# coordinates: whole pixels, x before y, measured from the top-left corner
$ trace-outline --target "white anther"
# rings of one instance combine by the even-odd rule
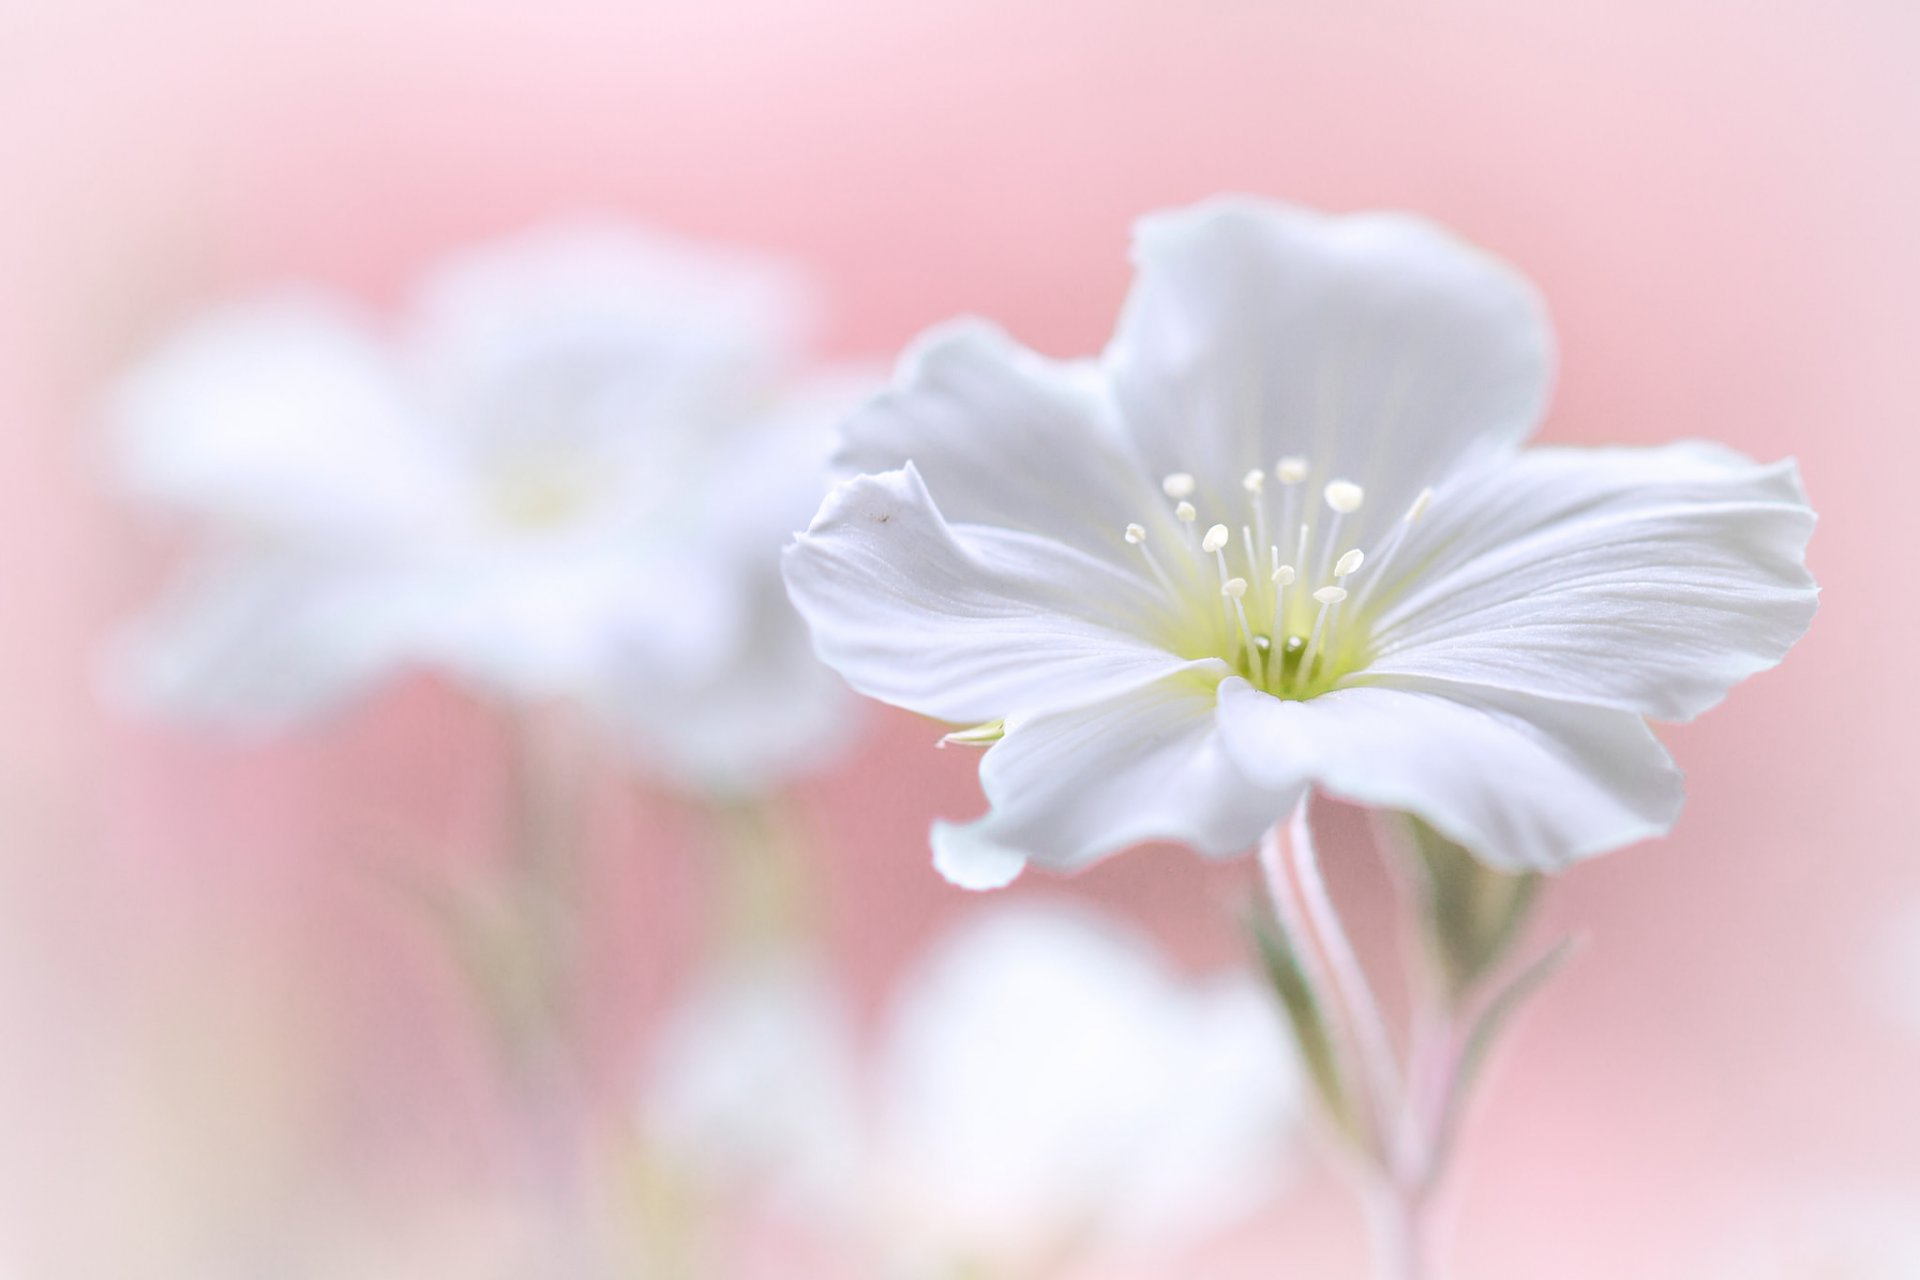
[[[1176,518],[1185,523],[1193,523],[1197,518],[1197,509],[1189,502],[1181,500],[1175,508]]]
[[[1359,569],[1364,562],[1365,556],[1362,550],[1355,548],[1343,554],[1336,563],[1334,570],[1335,578],[1345,578]]]
[[[1263,491],[1266,477],[1264,471],[1258,469],[1254,469],[1246,472],[1242,480],[1243,487],[1247,492],[1256,494]]]
[[[1364,500],[1364,490],[1360,485],[1346,480],[1335,480],[1328,483],[1324,490],[1324,497],[1327,504],[1334,512],[1344,515],[1352,513],[1360,508]]]
[[[1306,459],[1295,456],[1287,456],[1279,459],[1275,468],[1276,477],[1284,484],[1289,485],[1298,484],[1306,478],[1309,472],[1309,464]]]
[[[1209,553],[1219,552],[1227,543],[1230,536],[1227,527],[1222,524],[1215,524],[1209,528],[1203,537],[1201,545],[1203,551]]]
[[[1167,497],[1174,499],[1184,499],[1190,497],[1196,490],[1196,480],[1190,473],[1176,472],[1168,475],[1163,479],[1162,488]]]
[[[1331,606],[1344,601],[1348,595],[1348,591],[1344,588],[1337,586],[1326,586],[1313,591],[1313,598],[1321,604]]]
[[[1419,520],[1425,513],[1432,499],[1433,491],[1430,486],[1422,489],[1408,509],[1403,518],[1405,523],[1411,524]]]
[[[1283,587],[1291,585],[1295,580],[1297,575],[1293,566],[1283,564],[1273,571],[1270,579],[1276,586]]]
[[[1248,588],[1248,583],[1244,578],[1234,577],[1226,580],[1222,585],[1222,595],[1238,600],[1244,597]]]
[[[1135,545],[1143,543],[1146,538],[1146,529],[1138,523],[1127,524],[1124,535],[1127,543]]]

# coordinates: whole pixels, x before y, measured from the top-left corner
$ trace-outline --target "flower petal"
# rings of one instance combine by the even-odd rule
[[[1229,755],[1252,779],[1274,789],[1314,782],[1331,794],[1359,804],[1414,813],[1491,865],[1505,869],[1548,869],[1660,833],[1671,825],[1682,803],[1680,775],[1643,720],[1633,714],[1482,689],[1469,695],[1412,684],[1340,689],[1303,702],[1277,699],[1234,677],[1219,689],[1219,729]]]
[[[247,735],[270,733],[333,711],[393,671],[403,660],[408,633],[415,621],[415,593],[397,576],[282,554],[242,554],[212,557],[185,572],[165,600],[112,646],[104,673],[110,695],[138,708]]]
[[[1154,474],[1181,470],[1197,475],[1200,510],[1235,498],[1240,476],[1290,454],[1311,460],[1317,484],[1341,476],[1367,486],[1368,506],[1350,533],[1397,516],[1421,489],[1481,453],[1515,445],[1535,428],[1551,379],[1553,339],[1542,301],[1529,283],[1505,264],[1417,217],[1376,213],[1339,217],[1248,199],[1228,199],[1142,219],[1135,233],[1136,282],[1107,358],[1122,416]]]
[[[342,303],[317,295],[289,294],[224,308],[197,321],[154,354],[117,388],[108,408],[120,478],[132,493],[153,502],[279,534],[325,538],[336,545],[415,535],[452,512],[456,499],[447,460],[424,448],[400,378],[368,322]]]
[[[995,887],[1016,875],[1019,861],[1058,871],[1077,870],[1132,845],[1155,839],[1179,841],[1210,857],[1242,853],[1297,800],[1303,783],[1289,778],[1272,787],[1252,783],[1223,748],[1215,717],[1215,687],[1227,670],[1223,663],[1203,660],[1172,676],[1092,705],[1008,720],[1006,736],[986,753],[979,774],[991,811],[966,826],[940,825],[935,832],[936,867],[964,888]]]
[[[495,454],[556,445],[618,454],[628,445],[685,428],[712,430],[742,414],[799,347],[818,309],[810,281],[777,258],[682,240],[617,220],[586,220],[542,226],[456,254],[423,280],[412,302],[411,354],[436,422],[455,428],[464,447]]]
[[[1791,462],[1762,467],[1718,446],[1690,443],[1655,449],[1536,449],[1438,497],[1397,564],[1406,580],[1392,586],[1373,630],[1375,653],[1366,674],[1451,681],[1621,708],[1666,719],[1687,719],[1716,703],[1735,682],[1777,663],[1812,619],[1817,592],[1802,560],[1814,522]]]
[[[1003,1274],[1033,1274],[1035,1260],[1074,1233],[1107,1256],[1177,1249],[1265,1203],[1280,1182],[1300,1117],[1299,1077],[1267,994],[1244,973],[1210,981],[1179,978],[1146,938],[1080,909],[1005,901],[972,917],[905,975],[883,1028],[874,1087],[884,1176],[875,1185],[890,1225],[921,1266],[901,1266],[899,1274],[950,1274],[955,1257],[975,1257]]]
[[[915,464],[944,515],[955,523],[990,525],[1050,537],[1094,555],[1120,560],[1127,555],[1122,536],[1128,523],[1150,520],[1164,504],[1114,423],[1108,403],[1089,366],[1054,362],[1023,348],[995,327],[978,320],[945,324],[923,336],[902,359],[894,386],[849,419],[837,464],[847,471],[873,473]]]
[[[834,488],[811,527],[785,554],[788,591],[812,628],[816,652],[863,694],[950,722],[981,722],[1017,712],[1084,703],[1142,684],[1181,666],[1183,660],[1139,637],[1152,633],[1166,605],[1137,578],[1062,544],[1026,534],[967,529],[965,542],[941,517],[914,466],[903,470],[854,478]]]

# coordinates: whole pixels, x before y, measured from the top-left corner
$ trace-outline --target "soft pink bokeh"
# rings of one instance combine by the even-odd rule
[[[324,1199],[390,1206],[392,1240],[425,1232],[404,1204],[483,1178],[494,1099],[445,992],[452,980],[385,887],[406,872],[478,855],[502,761],[497,721],[422,681],[284,746],[246,752],[107,712],[94,695],[97,645],[154,592],[170,550],[102,493],[90,405],[107,375],[205,299],[294,275],[385,299],[439,250],[586,206],[791,254],[818,270],[838,306],[829,354],[886,354],[941,317],[979,311],[1052,354],[1097,350],[1127,284],[1127,224],[1137,213],[1224,190],[1428,212],[1514,260],[1545,287],[1560,326],[1564,367],[1548,439],[1642,443],[1704,434],[1763,457],[1798,455],[1822,522],[1811,552],[1824,606],[1802,646],[1699,723],[1664,733],[1689,776],[1689,810],[1671,838],[1576,869],[1555,886],[1551,916],[1593,942],[1531,1015],[1479,1116],[1460,1181],[1459,1272],[1494,1279],[1708,1275],[1699,1260],[1809,1187],[1920,1199],[1920,1036],[1878,1021],[1871,982],[1887,924],[1920,900],[1910,823],[1916,603],[1904,580],[1916,540],[1920,321],[1920,15],[1904,4],[1221,0],[1197,5],[835,2],[257,5],[253,3],[0,3],[0,957],[1,1269],[16,1255],[23,1275],[118,1275],[113,1259],[192,1257],[196,1232],[273,1231]],[[925,822],[977,807],[969,755],[931,751],[927,726],[883,712],[859,757],[805,793],[835,955],[871,1000],[935,922],[972,905],[929,870]],[[595,824],[624,931],[596,945],[601,1001],[630,1018],[661,1006],[698,956],[696,816],[609,773],[596,782]],[[1162,850],[1121,858],[1063,887],[1145,920],[1195,965],[1234,963],[1248,871]],[[1359,1275],[1358,1224],[1327,1173],[1205,1255],[1197,1275]],[[1337,867],[1364,918],[1379,921],[1380,885]],[[488,1223],[441,1227],[475,1249]]]

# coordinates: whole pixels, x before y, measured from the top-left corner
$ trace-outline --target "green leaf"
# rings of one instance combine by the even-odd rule
[[[1405,818],[1410,845],[1421,874],[1425,930],[1450,996],[1458,1004],[1499,965],[1518,937],[1536,899],[1543,877],[1535,872],[1512,874],[1494,870],[1417,818]]]
[[[1339,1056],[1309,981],[1281,925],[1269,915],[1255,911],[1248,914],[1247,927],[1267,977],[1278,996],[1311,1083],[1327,1115],[1338,1132],[1363,1150],[1368,1139],[1343,1079]]]

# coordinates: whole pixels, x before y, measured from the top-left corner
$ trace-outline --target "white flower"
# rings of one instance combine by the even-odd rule
[[[1643,718],[1687,718],[1712,705],[1738,680],[1776,662],[1810,621],[1816,594],[1801,558],[1813,522],[1791,463],[1762,466],[1705,443],[1650,449],[1519,448],[1546,405],[1553,344],[1541,300],[1511,269],[1416,218],[1380,214],[1335,218],[1246,200],[1148,217],[1136,232],[1137,279],[1113,342],[1097,363],[1046,360],[977,322],[937,330],[906,357],[893,389],[850,421],[841,461],[860,475],[838,486],[787,558],[787,581],[824,658],[867,694],[957,725],[1004,724],[980,771],[991,812],[968,827],[935,827],[936,862],[952,880],[977,888],[1006,883],[1028,861],[1068,870],[1147,838],[1175,838],[1211,856],[1240,852],[1313,786],[1358,803],[1414,812],[1499,867],[1550,867],[1666,829],[1681,805],[1680,777]]]
[[[144,703],[253,731],[276,729],[330,709],[406,667],[435,668],[490,694],[517,699],[579,698],[603,713],[643,757],[682,780],[705,786],[747,786],[816,754],[843,714],[844,688],[816,662],[778,584],[777,547],[825,491],[831,420],[856,400],[856,385],[838,376],[783,386],[808,308],[800,281],[771,262],[600,224],[541,229],[456,259],[426,279],[395,324],[326,295],[290,292],[208,314],[134,372],[112,402],[119,470],[132,492],[210,523],[215,545],[120,653],[119,680]]]
[[[961,927],[901,980],[870,1058],[845,1047],[849,1020],[806,969],[766,968],[757,983],[736,974],[703,989],[666,1023],[642,1114],[652,1145],[709,1180],[762,1181],[778,1198],[877,1250],[889,1275],[948,1275],[961,1262],[1018,1271],[1064,1249],[1173,1250],[1263,1205],[1283,1183],[1303,1106],[1299,1076],[1273,1001],[1252,979],[1236,975],[1199,982],[1173,978],[1149,943],[1085,911],[1027,905],[991,909]]]

